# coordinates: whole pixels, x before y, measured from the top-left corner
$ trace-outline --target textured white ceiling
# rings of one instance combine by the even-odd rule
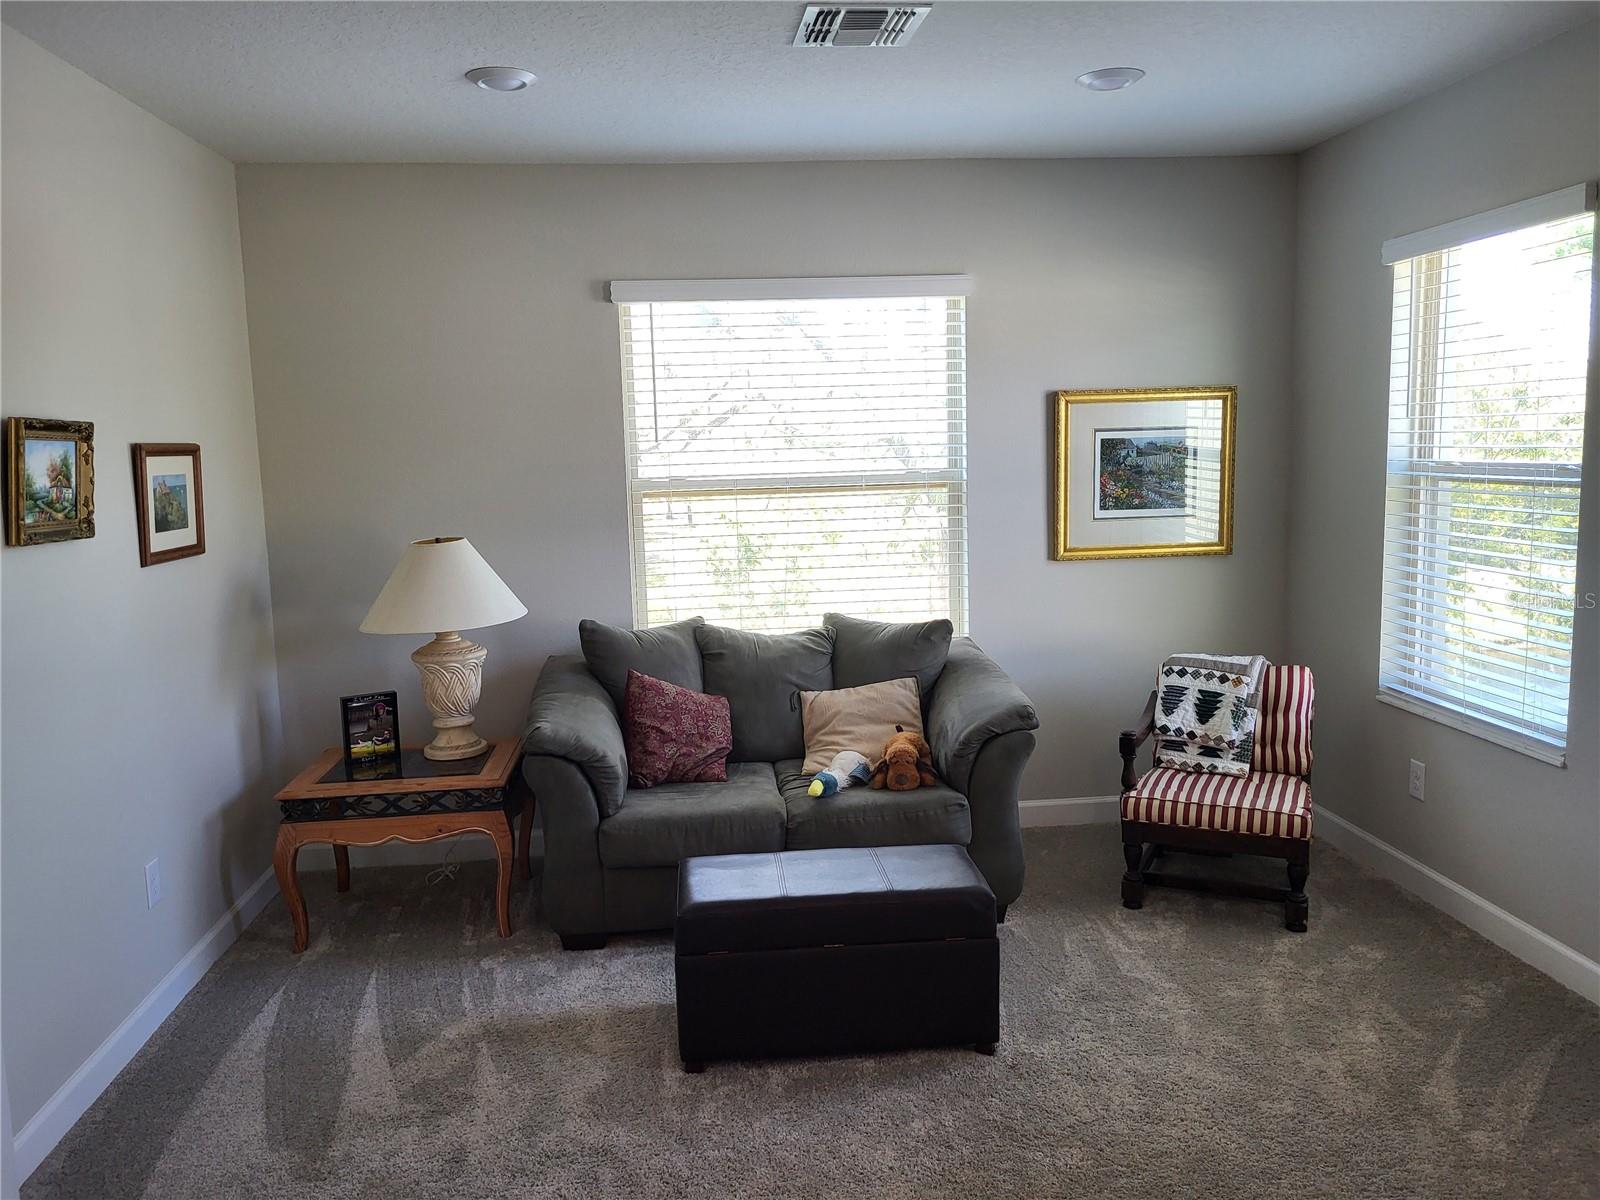
[[[235,161],[618,162],[945,157],[1204,155],[1296,151],[1600,14],[1597,3],[1156,3],[939,2],[912,41],[896,49],[803,49],[790,46],[802,3],[686,3],[60,3],[11,1],[3,4],[3,21],[163,119]],[[493,95],[465,83],[462,73],[477,64],[525,66],[541,78],[527,93]],[[1110,65],[1139,65],[1149,76],[1125,92],[1093,94],[1071,84],[1079,72]]]

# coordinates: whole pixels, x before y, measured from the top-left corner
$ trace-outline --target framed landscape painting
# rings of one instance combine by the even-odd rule
[[[94,497],[93,423],[13,417],[6,419],[7,485],[6,521],[7,545],[20,546],[94,537]]]
[[[1178,426],[1147,429],[1095,429],[1092,467],[1096,477],[1093,515],[1095,520],[1187,515],[1190,503],[1187,485],[1190,450],[1186,430]]]
[[[1232,386],[1056,392],[1054,402],[1053,556],[1056,560],[1231,553],[1233,458],[1236,391]]]
[[[200,448],[193,444],[136,444],[132,446],[141,567],[146,567],[205,553],[205,533]]]

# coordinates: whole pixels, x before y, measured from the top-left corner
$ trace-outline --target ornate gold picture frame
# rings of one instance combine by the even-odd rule
[[[17,417],[6,418],[6,544],[15,547],[91,537],[95,536],[93,434],[93,423]]]
[[[1230,554],[1232,546],[1236,388],[1229,386],[1059,391],[1054,394],[1054,428],[1052,506],[1052,558],[1058,560]]]

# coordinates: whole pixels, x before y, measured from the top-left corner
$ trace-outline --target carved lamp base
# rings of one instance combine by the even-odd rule
[[[416,650],[410,657],[419,671],[424,701],[432,713],[435,736],[422,752],[429,760],[450,761],[476,757],[489,750],[489,743],[475,732],[473,710],[481,695],[482,668],[487,652],[485,648],[461,637],[456,632],[440,632],[432,641]]]

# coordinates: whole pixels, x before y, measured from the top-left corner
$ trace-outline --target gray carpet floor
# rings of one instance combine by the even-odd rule
[[[356,869],[352,893],[336,896],[331,875],[307,876],[313,943],[302,957],[290,954],[288,917],[276,900],[205,978],[29,1181],[23,1198],[416,1197],[1241,1197],[1583,1197],[1600,1195],[1600,1017],[1594,1007],[1322,844],[1314,855],[1309,933],[1286,934],[1278,905],[1155,889],[1142,912],[1119,907],[1117,834],[1110,826],[1028,831],[1026,892],[1002,930],[1003,1039],[995,1059],[963,1050],[715,1066],[699,1077],[682,1074],[676,1057],[670,945],[664,937],[623,937],[601,952],[563,953],[522,887],[513,938],[495,937],[488,866],[466,862],[458,879],[427,885],[425,868]]]

